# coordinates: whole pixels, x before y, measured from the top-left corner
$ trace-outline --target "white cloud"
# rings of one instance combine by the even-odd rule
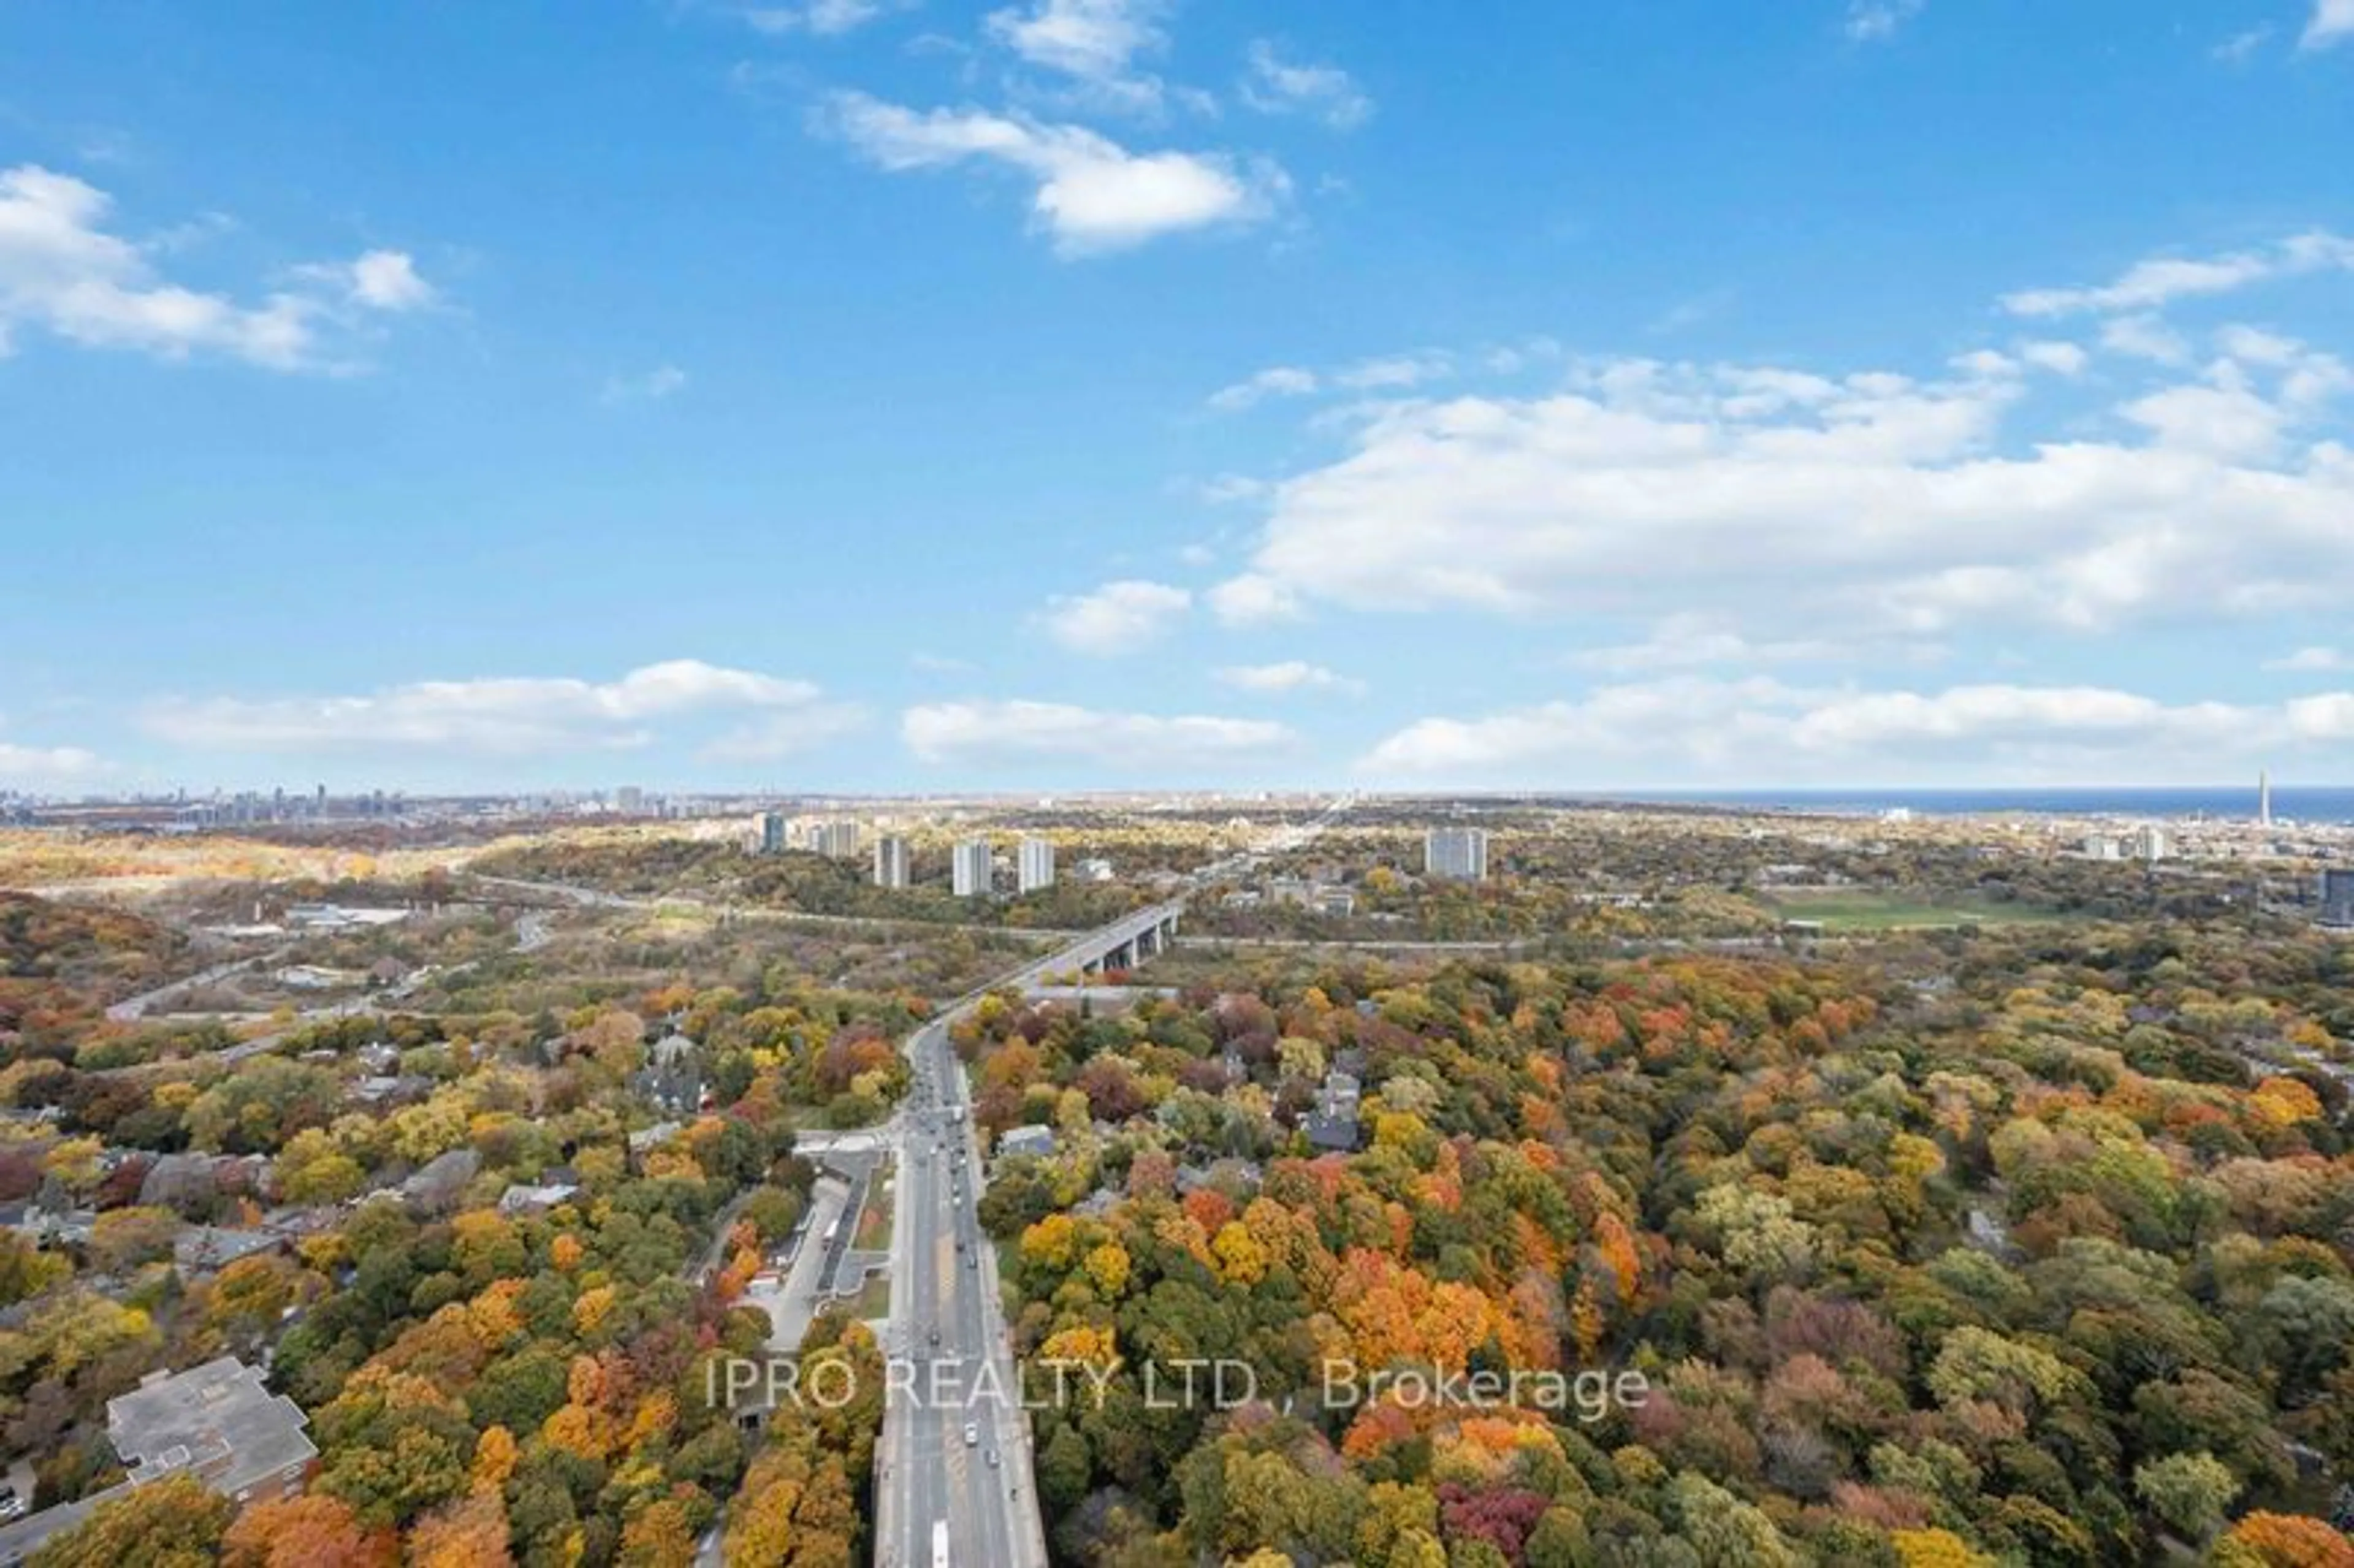
[[[1261,574],[1246,573],[1215,586],[1206,597],[1212,611],[1223,624],[1238,627],[1267,624],[1299,619],[1304,612],[1299,594],[1289,585]]]
[[[1125,579],[1107,583],[1085,595],[1054,598],[1038,620],[1054,641],[1073,652],[1093,657],[1113,657],[1131,653],[1167,634],[1184,616],[1193,603],[1193,594],[1183,588],[1145,580]]]
[[[2089,364],[2090,355],[2079,344],[2062,341],[2041,341],[2021,344],[2017,351],[2020,360],[2029,365],[2065,376],[2073,376],[2082,373]]]
[[[609,683],[566,678],[493,678],[413,683],[363,694],[266,699],[167,698],[150,705],[139,716],[143,729],[164,739],[198,747],[272,750],[440,748],[511,757],[546,750],[631,748],[651,744],[656,722],[732,714],[749,715],[739,736],[787,732],[795,715],[807,726],[828,722],[822,694],[811,683],[683,660],[643,666]]]
[[[1618,674],[1766,663],[1819,662],[1851,658],[1861,651],[1858,644],[1817,637],[1763,641],[1752,640],[1726,622],[1705,614],[1683,613],[1663,618],[1642,642],[1594,648],[1572,654],[1571,665]],[[1898,650],[1897,657],[1919,657],[1917,651]]]
[[[1934,693],[1801,688],[1761,679],[1730,682],[1685,678],[1601,688],[1572,699],[1475,719],[1425,718],[1387,736],[1360,761],[1361,771],[1374,778],[1433,784],[1566,787],[1685,781],[1765,783],[1953,781],[2172,782],[2251,768],[2276,753],[2341,758],[2354,739],[2354,694],[2332,694],[2265,707],[2211,702],[2176,704],[2100,687],[1962,686]]]
[[[1199,715],[1164,716],[1098,711],[1066,705],[1023,701],[983,701],[920,705],[905,711],[902,736],[911,753],[922,762],[971,768],[1045,764],[1115,768],[1140,775],[1198,776],[1241,763],[1274,758],[1294,747],[1298,738],[1288,727],[1275,722]]]
[[[2099,336],[2103,347],[2112,352],[2166,365],[2179,365],[2190,357],[2190,345],[2183,336],[2154,315],[2137,314],[2114,318],[2102,323]]]
[[[423,308],[436,302],[436,291],[418,273],[412,258],[405,252],[385,249],[368,250],[350,264],[350,297],[354,302],[375,310],[396,313]]]
[[[601,400],[610,404],[663,400],[683,390],[690,381],[687,374],[677,366],[666,364],[640,375],[618,375],[608,378],[601,391]]]
[[[2181,299],[2217,296],[2269,281],[2327,270],[2354,270],[2354,241],[2317,229],[2294,237],[2270,248],[2241,251],[2212,258],[2155,258],[2137,262],[2114,281],[2099,286],[2029,290],[2003,296],[2002,306],[2011,313],[2031,317],[2051,317],[2082,313],[2121,313],[2150,312]]]
[[[323,368],[327,332],[355,313],[399,313],[430,304],[436,296],[406,252],[377,249],[349,262],[309,264],[291,270],[301,287],[270,292],[256,305],[172,283],[159,274],[154,260],[178,248],[180,235],[143,246],[107,230],[112,198],[78,178],[27,164],[0,172],[0,355],[9,351],[12,329],[31,325],[85,346],[128,349],[172,359],[214,353],[279,370]]]
[[[1458,368],[1457,356],[1441,351],[1430,350],[1370,357],[1322,372],[1297,366],[1273,366],[1218,390],[1206,400],[1208,408],[1220,412],[1241,412],[1268,399],[1310,397],[1323,391],[1397,392],[1456,376]],[[1522,369],[1529,355],[1518,348],[1494,350],[1487,358],[1488,366],[1500,376]]]
[[[1841,377],[1779,367],[1597,361],[1574,366],[1562,390],[1533,397],[1401,398],[1366,406],[1341,458],[1276,482],[1263,530],[1239,574],[1208,596],[1223,620],[1267,620],[1321,601],[1369,611],[1470,609],[1513,615],[1705,616],[1750,635],[1808,636],[1834,618],[1847,637],[1918,639],[1965,621],[2002,620],[2092,630],[2151,618],[2219,618],[2338,602],[2354,590],[2354,450],[2311,436],[2346,377],[2335,360],[2265,334],[2225,334],[2225,354],[2193,381],[2158,380],[2113,408],[2115,436],[2089,433],[2080,408],[2057,429],[2014,429],[2024,381],[1993,361],[1937,382],[1868,371]]]
[[[1455,374],[1454,357],[1437,351],[1375,357],[1363,360],[1334,372],[1331,379],[1336,386],[1352,390],[1402,390],[1447,377]]]
[[[2327,646],[2307,646],[2279,659],[2267,662],[2264,666],[2266,671],[2296,673],[2334,673],[2354,670],[2354,657],[2336,648]]]
[[[1221,412],[1243,411],[1267,398],[1309,396],[1317,391],[1320,383],[1313,372],[1295,366],[1277,366],[1261,370],[1246,379],[1224,387],[1207,398],[1208,407]]]
[[[104,765],[96,754],[76,747],[39,747],[0,742],[0,785],[20,789],[46,789],[87,780],[104,770]]]
[[[1263,38],[1251,43],[1246,53],[1246,71],[1238,91],[1245,103],[1263,112],[1310,114],[1334,129],[1346,130],[1361,125],[1372,115],[1373,105],[1349,73],[1337,66],[1288,61],[1273,43]]]
[[[1264,694],[1281,694],[1314,691],[1362,693],[1363,683],[1339,674],[1325,667],[1298,660],[1257,665],[1225,666],[1215,673],[1218,681],[1245,691]]]
[[[1168,39],[1159,22],[1166,8],[1165,0],[1035,0],[1026,8],[1011,7],[990,14],[986,25],[990,35],[1032,66],[1067,76],[1106,104],[1149,110],[1159,108],[1163,87],[1157,78],[1133,69],[1137,57],[1161,51]]]
[[[2316,0],[2315,10],[2300,38],[2300,49],[2316,50],[2333,47],[2354,36],[2354,0]]]
[[[1890,39],[1907,22],[1925,9],[1925,0],[1850,0],[1845,22],[1845,32],[1851,40],[1859,42],[1876,42]]]
[[[759,31],[772,35],[802,32],[821,37],[838,37],[853,31],[883,15],[890,7],[881,0],[806,0],[805,4],[790,5],[751,5],[739,12],[744,21]]]
[[[0,352],[6,352],[11,328],[30,323],[87,346],[134,349],[173,358],[214,351],[274,368],[297,368],[308,360],[314,346],[316,302],[293,294],[277,293],[253,307],[161,280],[141,248],[102,228],[112,206],[110,196],[79,179],[27,164],[0,173]]]
[[[2210,52],[2216,60],[2233,66],[2245,66],[2273,36],[2275,30],[2270,24],[2264,24],[2236,34],[2217,46]]]
[[[834,95],[822,122],[889,173],[946,167],[973,160],[995,163],[1021,173],[1035,185],[1032,217],[1066,256],[1123,249],[1169,234],[1258,222],[1272,214],[1289,190],[1281,170],[1266,162],[1243,165],[1223,154],[1175,152],[1135,153],[1090,130],[970,110],[920,112],[851,91]]]

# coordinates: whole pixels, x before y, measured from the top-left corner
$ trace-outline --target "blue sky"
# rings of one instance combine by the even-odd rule
[[[1240,5],[1226,0],[602,0],[576,6],[91,4],[0,9],[0,789],[596,786],[944,789],[1167,786],[1678,787],[2354,778],[2354,0],[1594,0],[1579,5]]]

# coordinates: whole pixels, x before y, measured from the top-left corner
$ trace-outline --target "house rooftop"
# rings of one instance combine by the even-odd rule
[[[229,1496],[316,1457],[317,1450],[304,1431],[308,1417],[289,1398],[266,1392],[260,1371],[228,1355],[185,1372],[154,1377],[137,1388],[108,1402],[108,1435],[137,1485],[184,1468],[194,1468],[214,1490]]]

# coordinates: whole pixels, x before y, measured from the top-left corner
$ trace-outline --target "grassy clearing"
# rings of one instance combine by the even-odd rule
[[[1766,906],[1784,920],[1818,922],[1831,931],[1883,931],[1946,928],[1967,925],[2009,926],[2070,923],[2079,918],[2067,912],[2042,906],[1965,895],[1939,895],[1897,891],[1840,889],[1827,891],[1782,891],[1766,900]]]
[[[858,1295],[835,1309],[861,1321],[886,1318],[889,1308],[889,1281],[887,1276],[877,1276],[869,1278]]]

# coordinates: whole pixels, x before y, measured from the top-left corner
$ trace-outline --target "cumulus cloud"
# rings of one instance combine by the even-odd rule
[[[1363,692],[1363,683],[1339,674],[1323,666],[1298,659],[1265,664],[1226,666],[1215,672],[1218,681],[1241,690],[1264,694],[1282,694],[1312,691]]]
[[[1066,705],[1027,701],[978,701],[920,705],[905,711],[902,736],[910,752],[922,762],[973,768],[1047,765],[1118,769],[1140,775],[1197,777],[1246,763],[1272,759],[1293,748],[1298,739],[1288,728],[1274,722],[1201,715],[1168,716],[1099,711]]]
[[[684,660],[646,665],[606,683],[570,678],[490,678],[413,683],[361,694],[278,698],[167,698],[147,705],[139,721],[148,734],[195,747],[266,751],[360,749],[443,749],[509,757],[550,750],[631,749],[652,744],[658,724],[695,717],[736,717],[740,726],[719,742],[746,756],[792,734],[815,735],[850,722],[847,711],[826,703],[820,689],[808,682]]]
[[[991,12],[985,24],[990,36],[1030,65],[1067,78],[1095,100],[1112,105],[1148,110],[1159,108],[1164,89],[1157,78],[1134,69],[1139,57],[1160,52],[1168,43],[1160,21],[1167,9],[1165,0],[1034,0],[1031,5]]]
[[[2280,658],[2266,662],[2264,667],[2266,671],[2291,673],[2334,673],[2354,670],[2354,657],[2335,647],[2317,645],[2305,647]]]
[[[1966,685],[1932,693],[1802,688],[1763,678],[1724,682],[1691,677],[1602,687],[1575,698],[1473,719],[1426,717],[1382,739],[1359,764],[1368,777],[1430,784],[1562,787],[1722,779],[1779,783],[1937,780],[2172,781],[2257,765],[2275,754],[2343,758],[2354,743],[2354,694],[2331,694],[2270,706],[2207,702],[2172,704],[2124,691],[2088,686]]]
[[[1125,579],[1109,582],[1085,595],[1055,597],[1038,619],[1049,635],[1065,648],[1092,657],[1113,657],[1133,652],[1172,630],[1191,607],[1193,596],[1184,588],[1146,580]]]
[[[72,747],[42,747],[0,742],[0,786],[21,789],[48,789],[86,781],[103,771],[105,766],[96,753]]]
[[[213,353],[281,371],[316,367],[324,364],[325,337],[347,313],[408,312],[433,302],[433,291],[404,251],[373,250],[350,262],[313,264],[292,270],[297,287],[273,291],[253,304],[173,283],[160,274],[155,258],[172,249],[168,242],[143,246],[111,231],[112,199],[81,179],[29,164],[0,171],[0,355],[10,350],[13,331],[31,325],[83,346],[132,350],[172,359]]]
[[[418,272],[412,257],[404,251],[374,249],[348,263],[307,267],[301,271],[337,285],[350,303],[370,310],[395,313],[422,309],[435,303],[438,298],[437,291]]]
[[[1372,115],[1373,104],[1348,71],[1333,65],[1296,61],[1286,58],[1279,48],[1269,40],[1260,39],[1250,44],[1239,94],[1246,104],[1263,112],[1307,114],[1335,129],[1347,130],[1363,124]]]
[[[1808,632],[1836,617],[1847,635],[1932,637],[1963,622],[2005,620],[2093,630],[2158,617],[2209,619],[2336,603],[2354,588],[2354,451],[2316,435],[2346,382],[2343,366],[2285,339],[2227,331],[2219,355],[2192,380],[2166,380],[2115,407],[2109,436],[2089,430],[2079,409],[2060,430],[2022,429],[2020,364],[1999,355],[1945,379],[1617,359],[1576,365],[1560,390],[1530,397],[1396,398],[1365,405],[1341,457],[1274,483],[1263,529],[1241,573],[1209,594],[1212,609],[1232,624],[1275,619],[1320,601],[1368,611],[1466,609],[1509,615],[1708,616],[1747,631]]]
[[[2011,313],[2031,317],[2052,317],[2077,313],[2123,313],[2152,312],[2182,299],[2221,295],[2277,279],[2332,270],[2354,270],[2354,240],[2317,229],[2268,247],[2207,258],[2154,258],[2139,261],[2110,283],[2087,287],[2035,289],[2005,295],[2000,303]]]
[[[2317,50],[2339,45],[2354,36],[2354,0],[2316,0],[2315,9],[2300,38],[2300,48],[2307,50]]]
[[[1239,628],[1297,620],[1304,613],[1299,593],[1289,585],[1275,577],[1254,573],[1246,573],[1215,586],[1206,597],[1212,612],[1224,624]]]
[[[1171,234],[1255,223],[1271,216],[1289,190],[1280,168],[1264,162],[1243,164],[1225,154],[1168,151],[1140,154],[1085,127],[972,110],[917,111],[854,91],[834,95],[820,122],[882,169],[893,173],[948,167],[970,162],[995,164],[1022,175],[1034,185],[1033,220],[1066,256],[1121,250]]]
[[[1830,662],[1852,657],[1861,651],[1853,642],[1817,637],[1760,641],[1748,637],[1728,622],[1703,613],[1681,613],[1662,619],[1642,642],[1596,647],[1574,653],[1568,662],[1575,666],[1620,674],[1734,665]],[[1904,650],[1901,656],[1919,657],[1917,651]]]

